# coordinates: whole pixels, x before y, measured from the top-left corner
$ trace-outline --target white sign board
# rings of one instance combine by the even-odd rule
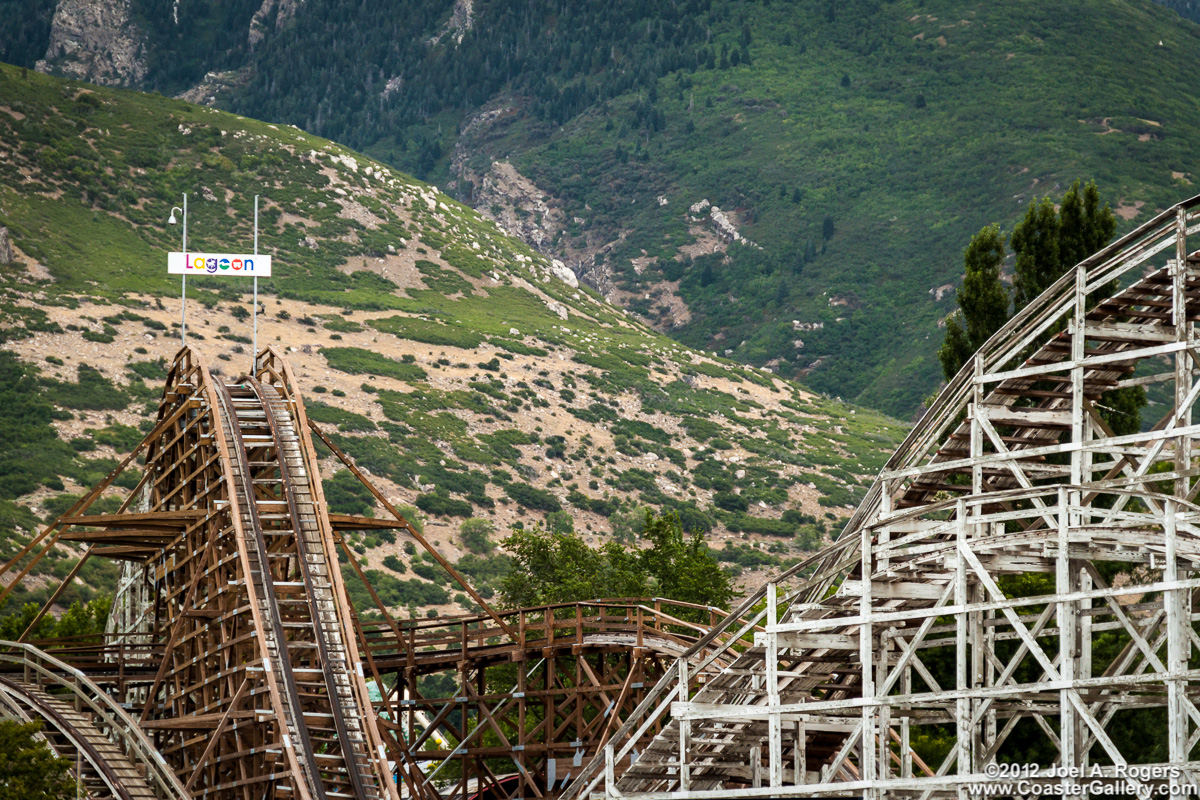
[[[271,255],[235,254],[226,253],[168,252],[168,275],[211,275],[257,277],[271,277]]]

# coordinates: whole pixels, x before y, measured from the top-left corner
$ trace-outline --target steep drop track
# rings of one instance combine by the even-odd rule
[[[0,643],[0,714],[43,721],[47,743],[79,764],[85,786],[92,797],[336,800],[555,797],[581,766],[593,760],[670,664],[689,652],[697,659],[735,643],[718,636],[712,646],[693,647],[724,611],[658,599],[619,599],[496,612],[404,518],[329,437],[310,424],[288,363],[272,348],[258,355],[255,372],[230,382],[214,379],[196,350],[185,346],[171,365],[154,428],[114,471],[0,568],[0,602],[56,547],[70,546],[69,559],[84,552],[22,636],[23,641],[91,557],[121,561],[120,592],[103,636],[74,641]],[[379,599],[341,532],[394,529],[426,550],[483,610],[478,615],[397,620]],[[364,518],[327,512],[312,432],[374,496],[391,518]],[[88,509],[139,456],[146,460],[141,480],[114,514],[89,514]],[[353,609],[343,580],[363,580],[377,607]],[[730,659],[723,657],[690,678],[695,687]]]

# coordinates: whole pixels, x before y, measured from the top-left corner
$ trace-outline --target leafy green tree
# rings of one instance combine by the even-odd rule
[[[0,800],[55,800],[76,795],[76,786],[69,774],[70,762],[54,754],[43,742],[35,738],[41,726],[36,722],[22,724],[15,720],[0,720]]]
[[[93,637],[97,640],[104,630],[113,599],[107,595],[97,597],[86,603],[76,601],[58,617],[48,614],[43,616],[31,633],[30,638],[34,640],[73,637]],[[41,603],[25,603],[21,610],[7,615],[0,619],[0,640],[17,640],[33,621],[41,607]]]
[[[495,530],[495,525],[491,521],[478,518],[472,518],[464,521],[460,526],[460,534],[464,548],[471,552],[478,554],[485,554],[491,552],[494,546],[489,537]]]
[[[1064,269],[1079,263],[1108,244],[1116,233],[1116,217],[1107,203],[1100,209],[1098,189],[1094,181],[1090,181],[1080,193],[1079,181],[1075,181],[1064,196],[1059,213],[1060,225],[1059,247],[1061,264]]]
[[[656,516],[647,510],[642,533],[652,544],[648,549],[628,548],[611,539],[598,549],[590,548],[577,533],[558,534],[542,529],[516,530],[502,543],[513,559],[512,569],[500,582],[501,598],[506,605],[516,607],[608,597],[628,597],[654,595],[705,605],[726,606],[733,595],[732,583],[699,531],[686,536],[675,513]]]
[[[655,594],[679,601],[726,607],[733,596],[732,583],[705,542],[702,534],[698,529],[689,535],[683,531],[678,515],[673,512],[656,517],[648,511],[642,536],[651,542],[651,547],[640,552],[640,561],[646,572],[655,579]]]
[[[1056,211],[1053,203],[1047,198],[1031,203],[1022,220],[1014,229],[1011,243],[1016,255],[1016,273],[1014,283],[1014,299],[1017,311],[1021,310],[1069,269],[1105,246],[1114,236],[1116,229],[1116,216],[1107,204],[1100,208],[1099,193],[1093,180],[1081,189],[1079,181],[1075,181],[1064,195],[1060,208]]]
[[[560,535],[538,528],[527,530],[515,529],[502,543],[513,559],[513,569],[500,583],[501,598],[508,607],[520,607],[604,597],[644,596],[648,588],[646,577],[637,567],[637,558],[618,543],[610,540],[600,549],[592,549],[576,534]]]
[[[546,526],[553,532],[557,534],[568,534],[574,532],[574,528],[573,519],[569,513],[565,511],[547,513],[546,520]]]
[[[1076,180],[1062,197],[1062,205],[1056,210],[1048,197],[1030,204],[1021,221],[1013,230],[1013,249],[1016,253],[1016,272],[1013,295],[1017,311],[1026,306],[1068,270],[1109,243],[1117,230],[1117,219],[1107,203],[1100,207],[1100,193],[1094,180],[1081,189]],[[1114,286],[1104,293],[1091,298],[1092,302],[1110,294]]]

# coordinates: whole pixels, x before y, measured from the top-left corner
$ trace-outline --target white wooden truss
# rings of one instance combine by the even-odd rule
[[[990,764],[1024,757],[1013,750],[1014,730],[1031,726],[1052,758],[1024,794],[1047,791],[1047,784],[1088,784],[1127,794],[1200,792],[1199,659],[1194,597],[1200,586],[1200,508],[1193,408],[1200,393],[1200,361],[1195,322],[1200,316],[1200,253],[1189,254],[1188,237],[1200,231],[1200,196],[1161,214],[1070,271],[993,336],[945,389],[889,462],[836,543],[750,598],[710,635],[728,636],[729,666],[698,690],[688,688],[686,656],[675,666],[566,792],[567,797],[705,798],[770,797],[970,797],[975,784],[996,783]],[[1166,384],[1171,401],[1146,408],[1150,430],[1117,437],[1103,417],[1106,393],[1127,386]],[[917,743],[933,732],[952,735],[949,753],[925,763]],[[1120,731],[1135,715],[1153,731],[1134,754]],[[1157,752],[1158,777],[1131,777],[1128,764]],[[1120,289],[1106,300],[1095,300],[1115,280]]]

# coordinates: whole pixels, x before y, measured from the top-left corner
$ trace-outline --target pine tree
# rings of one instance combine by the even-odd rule
[[[946,340],[938,354],[947,380],[951,379],[971,357],[1008,319],[1009,295],[999,276],[1005,257],[1005,240],[999,226],[994,224],[984,228],[972,238],[964,253],[965,276],[962,288],[956,292],[960,310],[947,320]]]
[[[1058,211],[1048,197],[1033,201],[1013,232],[1010,243],[1016,257],[1012,312],[1016,314],[1073,267],[1108,244],[1116,230],[1115,216],[1107,203],[1101,209],[1098,189],[1093,181],[1082,188],[1077,180],[1066,192]],[[1008,320],[1008,293],[998,278],[1005,255],[1004,238],[998,226],[991,225],[978,232],[964,252],[965,271],[963,288],[956,293],[960,309],[947,320],[946,338],[938,353],[945,378],[950,380],[994,332]],[[1106,391],[1098,405],[1101,416],[1118,436],[1140,430],[1141,410],[1148,402],[1142,386]],[[1115,282],[1089,295],[1089,306],[1112,294]]]
[[[1060,224],[1053,202],[1047,197],[1031,203],[1023,218],[1015,227],[1010,241],[1016,256],[1014,287],[1014,310],[1019,312],[1056,280],[1062,273],[1060,254]]]

